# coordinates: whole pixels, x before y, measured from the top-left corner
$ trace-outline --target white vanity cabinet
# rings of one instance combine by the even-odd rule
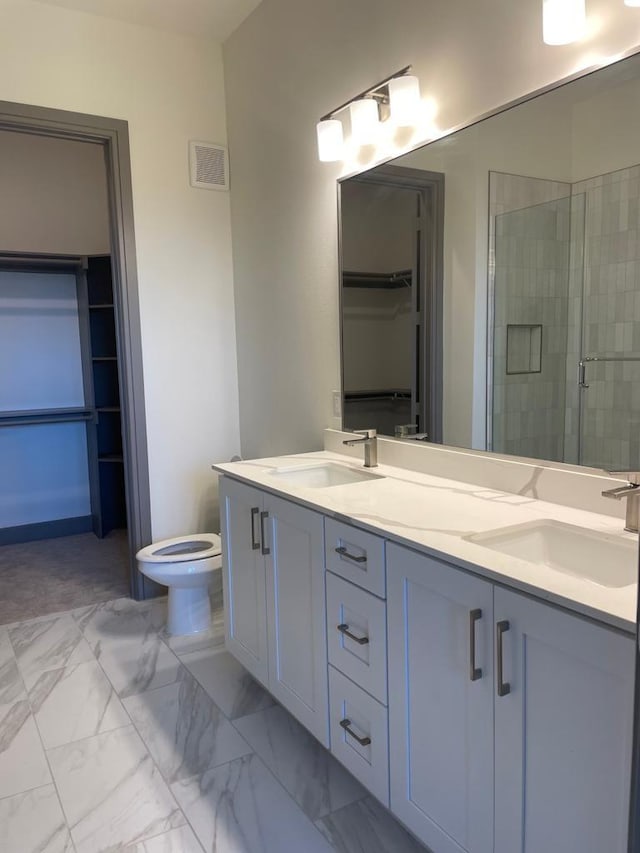
[[[629,786],[631,766],[634,654],[634,639],[497,586],[494,601],[495,624],[507,628],[496,643],[498,660],[502,654],[502,679],[509,689],[495,699],[495,853],[547,853],[552,850],[582,853],[627,853]]]
[[[317,513],[224,476],[220,483],[223,556],[225,580],[226,643],[229,650],[323,745],[328,746],[328,681],[326,635],[323,516]]]
[[[438,561],[393,544],[387,544],[387,588],[389,711],[390,793],[391,809],[434,853],[490,853],[493,849],[493,657],[492,649],[493,585]]]
[[[387,545],[390,768],[391,808],[403,822],[436,853],[550,853],[622,853],[626,852],[632,731],[634,654],[632,638],[501,587],[403,547]]]

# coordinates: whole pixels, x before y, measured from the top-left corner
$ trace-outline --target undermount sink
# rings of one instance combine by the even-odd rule
[[[636,583],[638,575],[638,547],[636,542],[552,520],[540,520],[467,536],[466,540],[501,553],[515,557],[537,565],[541,564],[563,574],[581,578],[607,588],[620,588]]]
[[[364,469],[358,469],[331,463],[323,463],[314,465],[281,467],[270,472],[272,476],[292,485],[310,488],[324,488],[334,486],[360,483],[383,478],[383,476]]]

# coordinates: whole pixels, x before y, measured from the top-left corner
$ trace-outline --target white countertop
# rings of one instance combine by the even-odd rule
[[[450,561],[481,576],[556,604],[630,633],[636,633],[636,585],[611,588],[498,552],[466,540],[469,535],[527,522],[551,519],[637,542],[637,535],[624,532],[619,519],[544,501],[381,464],[372,471],[384,478],[359,483],[318,488],[295,486],[272,476],[273,469],[326,461],[336,462],[361,471],[362,465],[343,455],[325,451],[213,465],[214,470],[360,527],[433,556]]]

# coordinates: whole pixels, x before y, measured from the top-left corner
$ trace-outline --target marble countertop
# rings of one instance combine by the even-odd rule
[[[213,465],[214,470],[395,541],[432,556],[449,561],[480,576],[535,596],[630,633],[636,630],[636,584],[618,588],[611,588],[498,552],[466,539],[469,535],[528,522],[550,519],[605,533],[630,542],[637,542],[637,535],[624,532],[619,519],[544,501],[382,464],[373,470],[383,478],[363,482],[319,488],[311,488],[291,484],[273,476],[274,469],[331,461],[360,471],[364,467],[347,456],[326,451]]]

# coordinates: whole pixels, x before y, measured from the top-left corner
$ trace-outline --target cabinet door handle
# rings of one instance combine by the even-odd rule
[[[260,542],[256,540],[255,525],[255,521],[260,512],[259,507],[251,507],[251,538],[252,550],[260,550]]]
[[[359,737],[350,727],[352,722],[346,718],[341,720],[339,724],[344,730],[362,746],[367,746],[371,744],[371,738],[367,736],[363,738]]]
[[[509,694],[511,690],[511,686],[508,682],[504,682],[503,677],[503,634],[510,630],[510,622],[506,620],[501,620],[496,625],[497,662],[497,693],[499,697],[503,697]]]
[[[469,670],[470,680],[473,682],[482,678],[482,669],[476,666],[476,633],[475,628],[476,624],[482,617],[482,609],[472,609],[469,614],[469,661],[470,659]]]
[[[268,510],[260,513],[261,533],[261,539],[262,543],[261,552],[262,555],[270,555],[270,549],[266,545],[266,535],[264,522],[269,516]]]
[[[353,555],[349,553],[346,547],[336,547],[335,552],[340,555],[340,556],[359,564],[366,563],[367,559],[366,555],[359,556]]]
[[[369,637],[367,636],[359,637],[350,632],[349,625],[344,623],[337,626],[337,630],[350,639],[358,644],[363,645],[369,643]]]

